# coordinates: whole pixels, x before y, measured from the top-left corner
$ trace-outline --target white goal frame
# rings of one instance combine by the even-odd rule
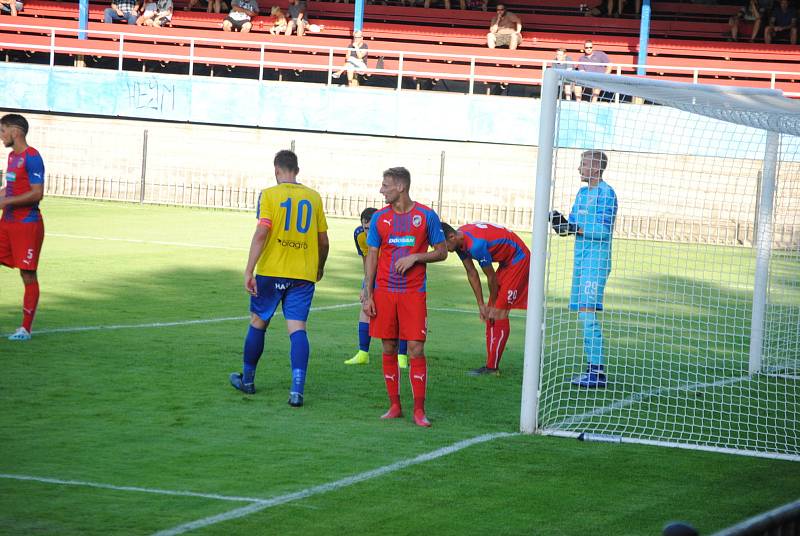
[[[540,396],[545,339],[545,302],[550,224],[548,218],[554,169],[555,140],[562,83],[571,83],[585,87],[597,87],[733,123],[764,129],[767,133],[758,201],[758,216],[753,245],[756,259],[749,347],[749,375],[769,372],[761,369],[769,283],[769,270],[773,236],[773,215],[780,134],[800,136],[800,105],[782,96],[781,91],[762,89],[698,85],[610,75],[551,69],[544,74],[542,89],[538,152],[532,234],[532,243],[521,402],[520,431],[527,434],[542,433],[539,426]],[[800,461],[800,454],[767,453],[718,447],[631,438],[619,438],[622,441],[743,454]],[[776,106],[774,114],[762,109],[743,110],[742,100],[753,100]],[[658,94],[674,94],[678,101],[659,102]],[[641,106],[637,104],[593,103],[592,106]],[[575,437],[578,433],[557,431],[552,434]]]

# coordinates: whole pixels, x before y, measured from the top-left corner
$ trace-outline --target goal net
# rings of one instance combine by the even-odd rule
[[[543,89],[529,309],[521,423],[522,431],[659,444],[800,460],[800,379],[800,105],[773,91],[702,86],[558,70],[547,73]],[[598,102],[564,100],[565,85],[601,89]]]

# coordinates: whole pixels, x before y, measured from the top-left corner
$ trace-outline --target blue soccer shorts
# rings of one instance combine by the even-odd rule
[[[582,309],[591,309],[599,311],[603,311],[603,300],[604,292],[609,273],[608,270],[600,270],[576,267],[573,272],[569,306],[570,310],[575,311]]]
[[[256,314],[265,322],[269,322],[274,315],[279,303],[281,302],[284,319],[306,322],[308,317],[315,289],[315,284],[309,281],[296,279],[256,275],[257,296],[251,296],[250,311]]]

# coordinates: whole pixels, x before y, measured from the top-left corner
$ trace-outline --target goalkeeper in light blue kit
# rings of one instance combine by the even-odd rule
[[[551,213],[550,219],[553,230],[561,236],[575,235],[573,276],[569,304],[570,310],[577,311],[583,329],[584,351],[588,364],[586,371],[571,378],[571,384],[585,388],[604,388],[607,384],[604,363],[603,337],[596,311],[603,311],[603,294],[611,268],[611,250],[613,229],[618,208],[617,198],[613,188],[601,179],[608,162],[607,155],[601,151],[593,150],[582,152],[579,170],[581,181],[588,183],[579,190],[568,219],[556,210]]]

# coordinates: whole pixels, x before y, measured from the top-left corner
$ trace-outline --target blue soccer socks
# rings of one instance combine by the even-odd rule
[[[262,330],[254,327],[250,324],[245,340],[243,354],[243,376],[242,380],[244,384],[253,384],[257,365],[263,352],[265,339],[266,329]]]
[[[364,352],[369,352],[370,345],[371,339],[369,332],[369,322],[359,322],[358,330],[359,340],[359,349]]]
[[[584,351],[587,362],[592,365],[602,365],[604,362],[603,347],[603,337],[601,327],[595,312],[587,312],[581,311],[578,315],[583,327]]]
[[[294,332],[290,336],[290,357],[292,373],[292,385],[289,392],[303,394],[310,351],[309,341],[305,330],[299,330]]]

